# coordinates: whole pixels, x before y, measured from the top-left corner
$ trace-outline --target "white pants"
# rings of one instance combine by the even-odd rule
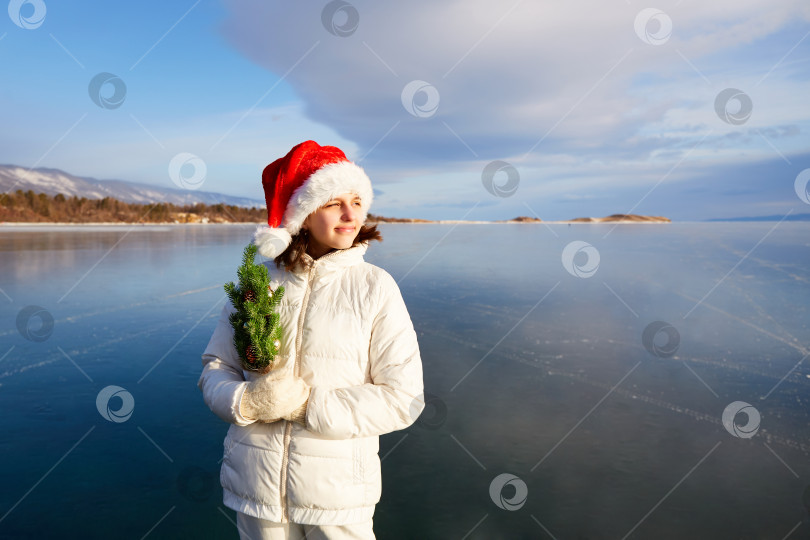
[[[373,519],[360,523],[340,526],[330,525],[311,525],[291,523],[277,523],[250,516],[241,512],[237,512],[237,526],[241,540],[376,540],[372,529]]]

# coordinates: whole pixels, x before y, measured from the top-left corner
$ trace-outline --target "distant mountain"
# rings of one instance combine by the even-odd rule
[[[261,200],[237,197],[211,192],[175,189],[121,180],[102,180],[86,177],[78,177],[57,169],[41,168],[29,170],[23,167],[12,165],[0,165],[0,194],[10,191],[22,190],[48,194],[52,196],[61,193],[68,197],[73,196],[95,199],[110,197],[129,203],[146,204],[156,202],[171,203],[177,205],[194,204],[200,202],[211,205],[219,203],[247,208],[254,207],[265,208],[265,201]]]
[[[771,215],[769,216],[741,217],[729,218],[716,218],[704,220],[704,221],[715,222],[727,221],[734,222],[750,222],[773,221],[780,221],[785,215]],[[796,214],[790,215],[783,220],[785,221],[810,221],[810,213],[806,213],[804,214]]]

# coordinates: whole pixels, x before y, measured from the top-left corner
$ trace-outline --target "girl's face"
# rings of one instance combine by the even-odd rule
[[[310,234],[308,254],[315,259],[328,253],[334,249],[345,249],[351,247],[355,238],[360,231],[362,215],[362,202],[359,196],[353,193],[346,193],[331,200],[308,216],[302,224],[302,229],[308,229]]]

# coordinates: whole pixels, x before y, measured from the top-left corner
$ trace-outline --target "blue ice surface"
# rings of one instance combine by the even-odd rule
[[[382,436],[383,497],[373,517],[379,538],[544,538],[543,529],[564,538],[712,538],[781,538],[808,516],[801,500],[810,474],[810,372],[808,323],[810,242],[806,223],[761,223],[579,224],[379,224],[384,242],[371,242],[365,260],[386,269],[398,282],[419,338],[428,404],[422,416],[411,428]],[[138,537],[235,537],[234,513],[222,506],[218,475],[226,424],[210,413],[196,385],[204,350],[226,297],[222,285],[232,280],[254,225],[192,225],[184,226],[9,227],[0,229],[0,394],[4,490],[0,493],[0,537],[52,537],[64,534],[105,538],[127,531]],[[95,403],[101,390],[112,384],[132,395],[132,415],[120,422],[106,420]],[[752,437],[735,436],[722,423],[723,410],[737,401],[749,404],[760,416]],[[659,320],[672,329],[644,342],[644,330]],[[110,399],[108,411],[116,411],[125,403],[120,392]],[[566,261],[563,252],[573,241],[581,244]],[[748,417],[740,412],[735,425],[746,428]]]

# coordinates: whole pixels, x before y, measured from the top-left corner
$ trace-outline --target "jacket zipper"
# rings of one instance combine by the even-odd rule
[[[311,290],[312,280],[315,273],[315,267],[320,260],[340,253],[343,250],[336,250],[336,251],[323,256],[313,262],[309,269],[308,279],[304,297],[302,301],[302,309],[299,316],[296,340],[296,354],[295,363],[293,369],[293,374],[299,377],[303,324],[308,305],[308,301]],[[286,487],[289,447],[293,422],[286,421],[284,437],[282,465],[280,479],[280,494],[282,506],[282,522],[289,522]]]

